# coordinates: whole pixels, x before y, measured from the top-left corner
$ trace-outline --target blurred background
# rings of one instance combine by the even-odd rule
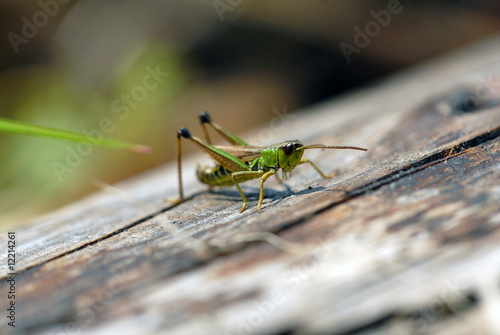
[[[38,1],[2,0],[0,8],[0,116],[39,125],[89,133],[152,146],[153,152],[147,156],[92,147],[80,160],[72,154],[80,149],[76,143],[41,138],[0,134],[0,226],[5,229],[63,205],[95,190],[90,181],[94,178],[112,183],[171,160],[175,154],[175,132],[182,125],[199,132],[198,115],[201,110],[208,110],[216,120],[235,132],[264,123],[276,116],[276,111],[291,113],[301,107],[316,103],[370,82],[439,54],[484,38],[500,30],[500,2],[492,0],[368,1],[314,0],[309,1],[259,0],[176,0],[164,1],[42,0]]]

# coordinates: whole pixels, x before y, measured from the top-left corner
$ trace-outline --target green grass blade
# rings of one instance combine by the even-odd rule
[[[34,136],[47,137],[57,139],[67,140],[79,142],[89,142],[93,145],[106,148],[130,151],[141,153],[149,153],[151,149],[147,146],[127,143],[127,142],[102,137],[102,138],[86,136],[84,134],[51,128],[38,126],[16,121],[0,118],[0,131],[7,133]]]

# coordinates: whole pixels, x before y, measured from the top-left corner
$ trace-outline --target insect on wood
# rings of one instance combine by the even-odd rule
[[[201,112],[200,119],[206,141],[191,134],[187,128],[180,128],[177,133],[178,170],[179,188],[179,201],[184,201],[182,182],[181,159],[181,138],[187,138],[199,146],[211,156],[218,164],[212,167],[201,165],[197,167],[196,173],[199,180],[210,186],[228,186],[235,185],[241,195],[243,203],[240,213],[247,208],[247,200],[239,184],[252,179],[260,178],[260,194],[257,209],[260,210],[263,200],[263,190],[264,184],[269,177],[277,173],[281,168],[283,180],[291,176],[291,171],[300,164],[308,163],[324,178],[330,178],[334,176],[323,173],[312,161],[302,158],[304,151],[308,149],[351,149],[365,151],[368,149],[351,146],[329,146],[321,144],[304,145],[298,140],[292,140],[266,146],[254,146],[248,144],[234,135],[212,120],[208,112]],[[207,124],[216,131],[232,145],[226,146],[213,146],[208,133]]]

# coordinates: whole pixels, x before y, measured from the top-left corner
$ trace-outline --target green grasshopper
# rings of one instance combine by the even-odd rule
[[[283,180],[291,175],[292,170],[298,165],[308,163],[324,178],[330,178],[334,176],[323,173],[312,161],[302,158],[304,150],[317,148],[326,149],[350,149],[366,151],[368,149],[351,146],[327,146],[322,144],[304,145],[298,140],[292,140],[267,146],[252,146],[237,137],[212,120],[209,114],[205,111],[200,113],[200,121],[205,135],[206,141],[192,135],[188,129],[183,127],[178,130],[177,137],[179,193],[180,201],[184,201],[182,182],[181,159],[181,137],[191,140],[204,150],[219,164],[213,167],[199,165],[196,171],[198,179],[209,186],[228,186],[235,185],[241,195],[243,203],[240,213],[246,209],[247,201],[239,183],[254,179],[260,178],[260,193],[257,208],[259,212],[263,201],[263,185],[269,177],[276,174],[281,168]],[[216,131],[232,145],[229,146],[212,146],[208,132],[207,124]]]

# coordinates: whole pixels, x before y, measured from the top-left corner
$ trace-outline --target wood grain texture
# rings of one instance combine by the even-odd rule
[[[18,333],[149,334],[498,334],[500,309],[500,229],[500,58],[499,37],[323,104],[255,130],[247,137],[272,142],[298,137],[303,143],[365,146],[369,152],[312,150],[305,155],[327,172],[338,172],[334,179],[322,179],[311,167],[299,166],[283,187],[271,178],[268,182],[261,214],[255,210],[258,197],[258,183],[244,183],[250,207],[242,214],[237,213],[242,201],[234,187],[209,191],[193,179],[185,182],[188,201],[171,207],[162,200],[178,193],[174,163],[117,185],[147,205],[132,204],[112,193],[100,193],[17,229]],[[208,241],[230,241],[240,234],[270,231],[289,241],[308,245],[307,251],[298,254],[283,252],[263,242],[237,244],[228,250],[200,252],[199,244],[185,236]],[[198,157],[187,158],[184,175],[193,170]],[[5,289],[6,259],[2,258],[2,293]],[[1,333],[11,330],[3,322],[0,326]],[[1,235],[1,245],[6,245],[6,234]],[[171,224],[179,228],[180,232],[172,232]]]

